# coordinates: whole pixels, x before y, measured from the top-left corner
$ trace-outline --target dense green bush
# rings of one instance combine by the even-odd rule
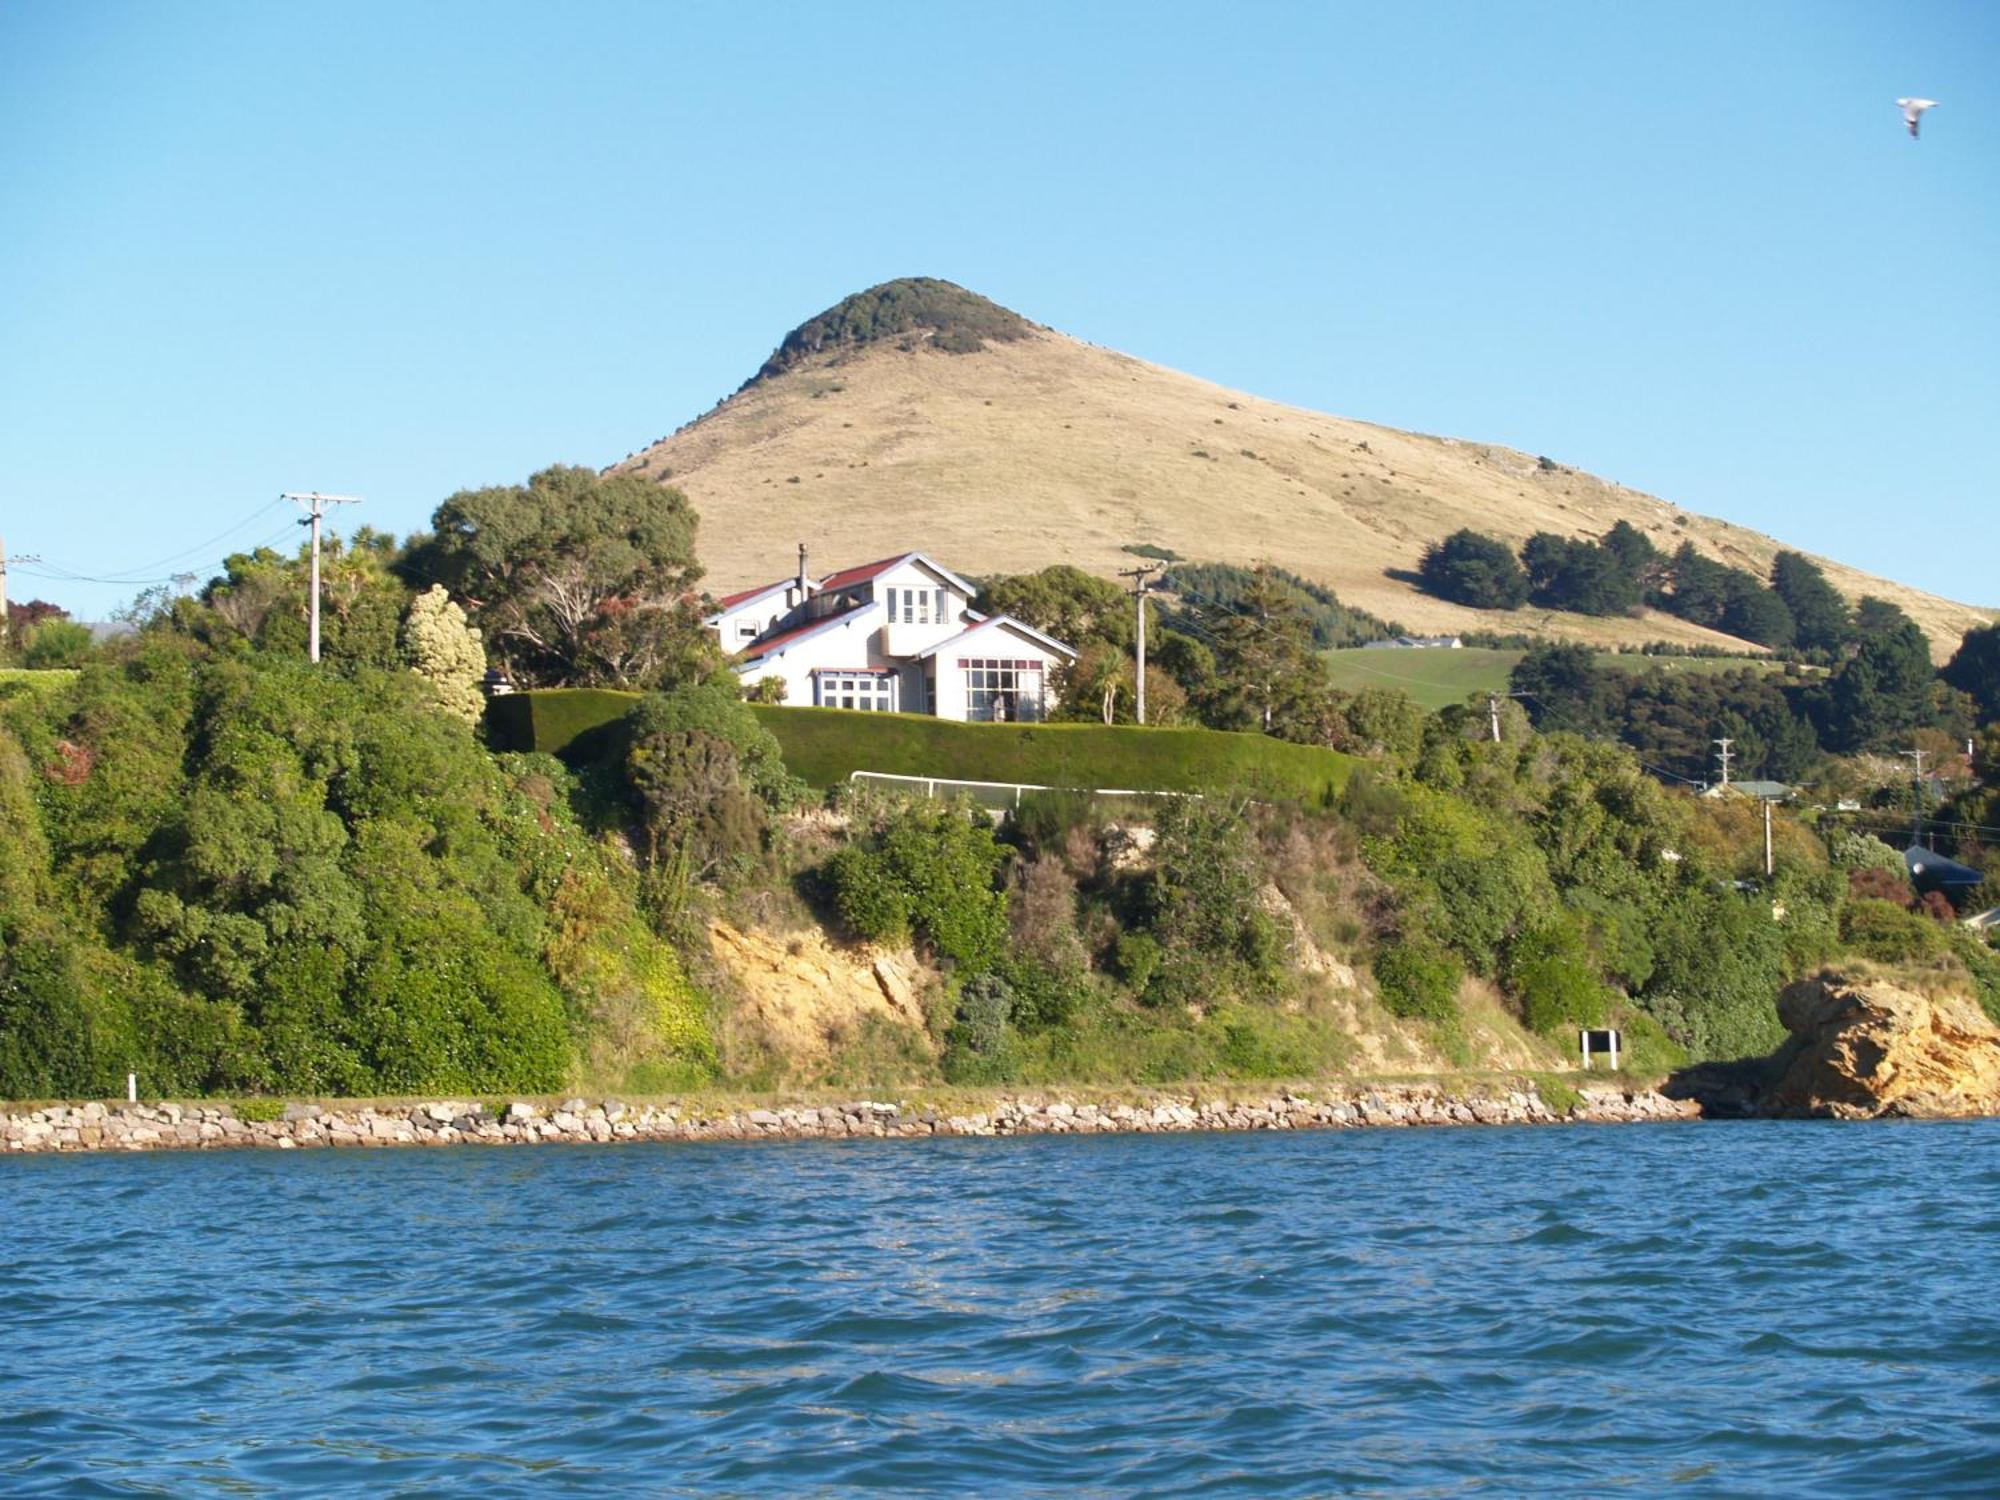
[[[1528,927],[1511,941],[1506,957],[1505,976],[1508,989],[1518,1000],[1529,1028],[1547,1036],[1573,1028],[1603,1026],[1612,997],[1601,979],[1577,922],[1553,917]]]
[[[1152,1003],[1207,1005],[1230,995],[1269,996],[1281,979],[1281,952],[1276,928],[1259,900],[1259,872],[1255,849],[1241,809],[1206,800],[1182,799],[1166,804],[1157,815],[1153,867],[1143,898],[1145,924],[1160,945],[1160,957],[1144,994]]]
[[[994,968],[1005,948],[1007,936],[1007,897],[996,885],[1006,856],[984,814],[946,805],[910,802],[897,805],[865,839],[841,849],[827,871],[839,911],[859,937],[892,943],[911,933],[920,938],[939,956],[974,976]]]
[[[1776,997],[1786,978],[1782,932],[1767,900],[1690,880],[1672,894],[1655,931],[1657,966],[1641,997],[1646,1009],[1661,1021],[1670,1036],[1698,1059],[1731,1058],[1768,1054],[1785,1038],[1776,1013]]]
[[[1880,899],[1864,898],[1848,903],[1841,921],[1841,936],[1848,947],[1859,955],[1887,964],[1922,962],[1940,957],[1948,948],[1948,933],[1931,918]]]
[[[1457,995],[1464,971],[1456,956],[1440,946],[1422,939],[1412,938],[1392,942],[1377,953],[1372,966],[1382,1002],[1392,1015],[1447,1024],[1456,1020],[1459,1013]]]

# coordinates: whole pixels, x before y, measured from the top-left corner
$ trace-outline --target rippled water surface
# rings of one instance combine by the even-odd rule
[[[1477,1493],[2000,1493],[2000,1126],[1755,1124],[1016,1140],[148,1155],[0,1160],[0,1494],[823,1493],[876,1487],[926,1493]]]

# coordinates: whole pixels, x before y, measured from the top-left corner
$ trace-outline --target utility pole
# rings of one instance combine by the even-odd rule
[[[1767,797],[1762,799],[1764,830],[1764,868],[1767,879],[1774,875],[1773,824],[1772,800]]]
[[[1499,706],[1500,698],[1498,694],[1488,692],[1488,701],[1491,741],[1496,744],[1500,743],[1502,738],[1499,714]]]
[[[1730,785],[1729,770],[1731,761],[1734,757],[1731,747],[1735,741],[1729,737],[1720,737],[1711,741],[1719,747],[1720,783],[1721,787],[1726,788]]]
[[[1914,759],[1913,786],[1913,811],[1912,842],[1913,846],[1921,841],[1923,816],[1926,808],[1927,799],[1925,795],[1923,780],[1923,760],[1927,752],[1920,749],[1899,752],[1899,756]]]
[[[1133,578],[1137,610],[1135,700],[1136,722],[1143,726],[1146,721],[1145,680],[1146,664],[1146,598],[1150,577],[1161,569],[1159,564],[1149,564],[1134,569],[1121,571],[1118,576]]]
[[[361,503],[357,497],[326,495],[316,492],[301,493],[287,492],[280,497],[300,504],[308,512],[299,524],[311,527],[311,575],[309,605],[309,661],[316,663],[320,660],[320,557],[321,522],[326,504]]]

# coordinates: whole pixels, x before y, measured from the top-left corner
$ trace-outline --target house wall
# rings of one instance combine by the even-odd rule
[[[781,654],[740,671],[746,687],[773,676],[782,678],[787,686],[786,703],[796,706],[811,706],[814,702],[812,673],[816,669],[853,669],[891,665],[881,653],[882,620],[880,608],[867,608],[840,624],[788,645]]]
[[[969,597],[918,562],[905,562],[868,582],[875,602],[884,606],[887,652],[898,657],[912,657],[965,629],[964,615],[970,605]],[[907,612],[924,618],[904,623],[904,597],[907,590],[918,594],[917,607]],[[893,594],[897,609],[894,619],[888,618],[887,602]],[[945,607],[941,618],[937,603],[937,592],[943,590]]]
[[[1039,663],[1044,696],[1040,705],[1021,704],[1022,717],[1044,718],[1057,705],[1052,674],[1068,659],[1000,623],[947,647],[928,661],[935,685],[935,715],[963,722],[971,717],[973,707],[968,681],[971,670],[960,666],[961,660],[993,660],[1031,661]]]

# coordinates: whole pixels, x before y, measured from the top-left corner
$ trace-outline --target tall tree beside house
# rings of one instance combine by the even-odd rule
[[[1235,609],[1206,611],[1206,625],[1212,637],[1217,670],[1215,695],[1203,717],[1216,727],[1253,729],[1303,743],[1324,743],[1344,730],[1323,659],[1315,648],[1308,618],[1289,593],[1267,570],[1260,569],[1249,592]]]
[[[1830,652],[1838,650],[1850,636],[1852,626],[1851,613],[1844,599],[1827,580],[1823,571],[1803,554],[1781,550],[1773,560],[1770,585],[1790,610],[1795,624],[1795,643],[1804,649]]]
[[[513,676],[525,684],[651,687],[696,680],[714,668],[715,654],[692,591],[702,571],[695,559],[696,513],[681,492],[629,475],[603,477],[585,467],[554,466],[533,474],[526,484],[457,492],[433,516],[434,534],[413,547],[405,566],[416,582],[441,582],[465,605]]]
[[[1081,649],[1094,640],[1130,652],[1136,631],[1136,612],[1133,597],[1116,584],[1062,563],[1031,573],[990,579],[981,590],[974,607],[988,615],[1005,614]]]
[[[468,625],[464,612],[441,585],[435,585],[412,601],[403,626],[402,643],[412,671],[425,680],[446,712],[469,723],[478,721],[483,708],[482,680],[487,666],[479,632]]]

